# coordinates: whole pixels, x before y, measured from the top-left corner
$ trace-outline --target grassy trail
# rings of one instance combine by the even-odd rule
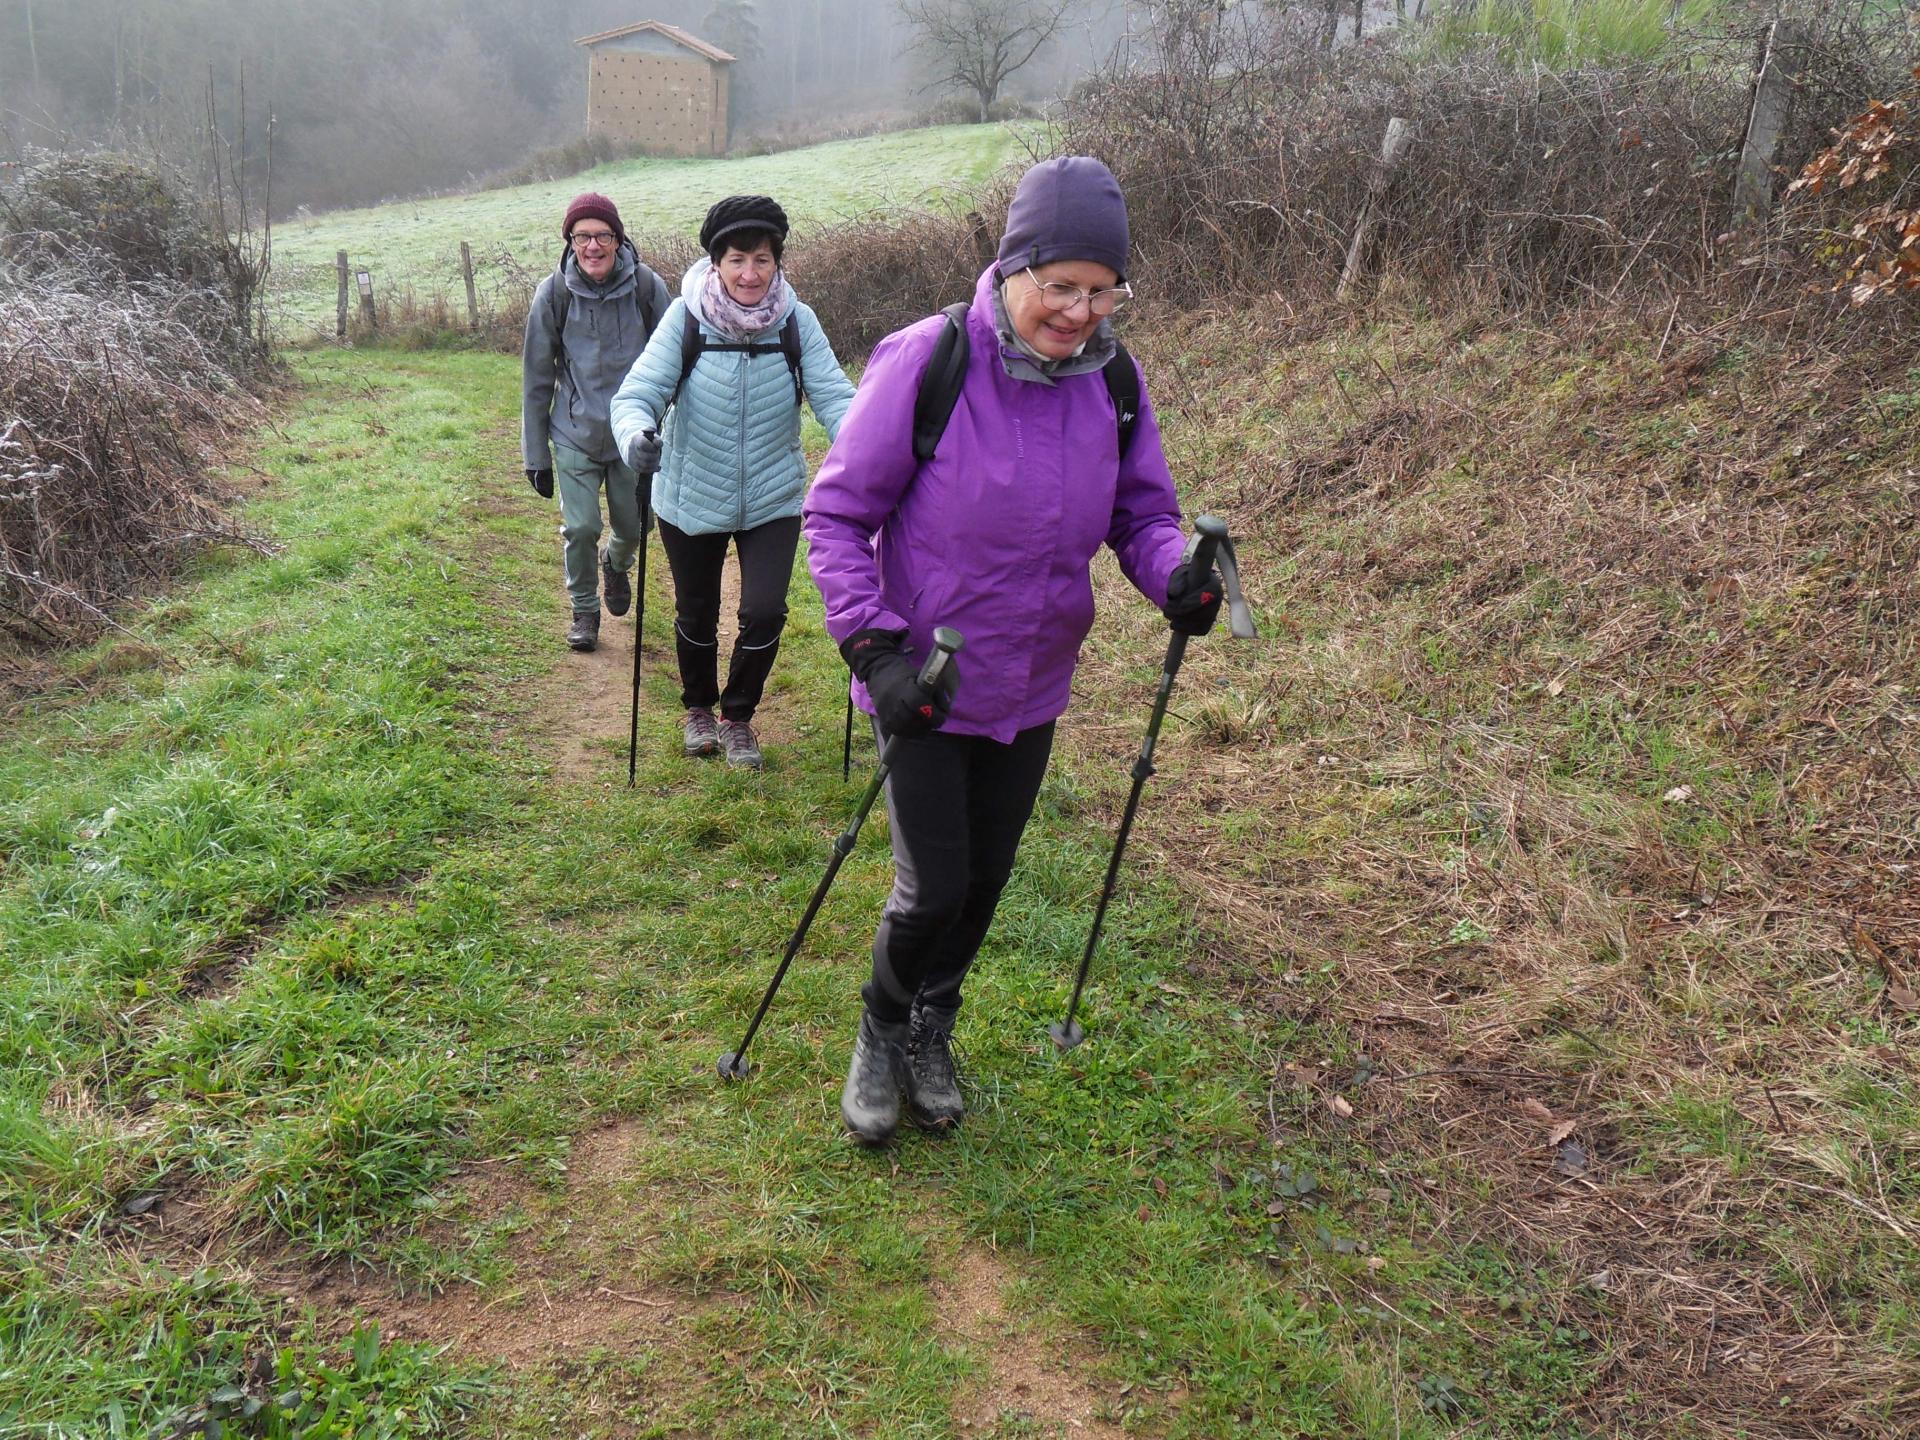
[[[769,770],[747,777],[679,758],[663,564],[653,555],[639,786],[624,788],[626,621],[593,658],[565,655],[553,518],[518,482],[510,359],[368,353],[304,357],[294,412],[260,446],[251,518],[285,542],[276,559],[228,558],[144,619],[144,645],[107,646],[80,667],[88,688],[36,706],[0,752],[6,856],[0,971],[0,1199],[8,1243],[0,1300],[0,1435],[167,1434],[266,1405],[229,1434],[632,1436],[1423,1434],[1419,1375],[1473,1341],[1349,1312],[1343,1278],[1376,1263],[1310,1195],[1278,1203],[1261,1105],[1285,1036],[1194,991],[1183,970],[1196,938],[1172,892],[1136,870],[1110,923],[1086,1017],[1094,1042],[1063,1060],[1043,1038],[1064,999],[1113,818],[1064,767],[1050,778],[962,1027],[974,1114],[959,1135],[862,1154],[840,1136],[835,1104],[869,932],[889,876],[880,815],[847,865],[759,1042],[752,1081],[722,1088],[712,1068],[750,1011],[854,796],[839,776],[841,671],[803,571],[768,713]],[[1526,1407],[1544,1432],[1570,1377],[1545,1375]]]

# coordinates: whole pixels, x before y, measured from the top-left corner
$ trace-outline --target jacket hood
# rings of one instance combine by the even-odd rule
[[[579,266],[577,256],[569,249],[562,261],[562,272],[569,291],[588,299],[601,300],[617,298],[634,291],[638,271],[637,254],[629,243],[622,243],[616,250],[614,268],[606,282],[598,284],[593,283]]]
[[[688,309],[702,325],[714,329],[705,312],[703,291],[707,274],[714,268],[711,259],[703,257],[690,266],[682,277],[680,294]],[[784,296],[782,305],[764,334],[776,329],[783,324],[797,302],[797,296],[782,270]]]
[[[1078,353],[1058,361],[1046,361],[1019,339],[1014,330],[1001,293],[1001,282],[996,266],[989,266],[979,277],[969,315],[976,330],[994,336],[1003,367],[1013,378],[1050,384],[1059,379],[1100,370],[1114,354],[1118,344],[1109,319],[1103,319]]]

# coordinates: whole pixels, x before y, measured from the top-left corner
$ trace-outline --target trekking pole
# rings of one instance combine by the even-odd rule
[[[1146,781],[1156,772],[1153,756],[1174,682],[1185,655],[1189,635],[1177,632],[1170,639],[1146,734],[1132,771],[1132,787],[1122,815],[1095,915],[1086,941],[1065,1020],[1048,1028],[1055,1046],[1064,1051],[1077,1047],[1086,1037],[1076,1017],[1106,913],[1116,887],[1117,876]],[[1238,576],[1226,525],[1215,517],[1201,516],[1195,520],[1195,535],[1187,554],[1199,575],[1205,578],[1219,561],[1229,598],[1231,627],[1235,635],[1250,639],[1254,634],[1251,615],[1239,593]]]
[[[843,734],[843,783],[850,778],[851,739],[853,726],[853,704],[849,685],[846,702],[845,724]]]
[[[845,858],[852,852],[861,828],[888,775],[895,750],[902,737],[896,735],[888,738],[873,776],[846,828],[833,842],[831,859],[786,947],[781,960],[738,1047],[720,1056],[717,1067],[721,1079],[741,1080],[751,1072],[745,1055]],[[950,659],[964,646],[963,636],[948,627],[937,627],[933,633],[934,648],[918,675],[918,683],[931,694]]]
[[[636,782],[638,713],[641,681],[641,656],[643,641],[648,539],[651,526],[650,493],[640,494],[641,535],[639,543],[637,585],[635,601],[636,621],[634,643],[629,753],[629,789],[634,788]],[[636,484],[650,491],[650,475],[640,475]]]

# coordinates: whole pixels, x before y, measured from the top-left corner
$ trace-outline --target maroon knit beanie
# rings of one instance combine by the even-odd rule
[[[575,197],[567,208],[562,224],[562,237],[570,239],[574,228],[579,221],[590,218],[604,221],[614,232],[616,243],[624,241],[627,237],[618,211],[613,201],[600,193],[588,192]]]

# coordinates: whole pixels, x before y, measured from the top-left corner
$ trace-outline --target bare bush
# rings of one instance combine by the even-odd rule
[[[1284,37],[1218,30],[1198,23],[1170,27],[1152,66],[1112,71],[1070,96],[1061,119],[1060,148],[1100,156],[1118,173],[1129,199],[1142,280],[1177,303],[1207,305],[1240,295],[1331,286],[1376,172],[1376,157],[1390,116],[1412,122],[1415,150],[1376,199],[1378,259],[1417,277],[1468,275],[1494,284],[1509,305],[1697,285],[1713,271],[1728,226],[1731,185],[1745,126],[1759,22],[1682,39],[1654,61],[1567,72],[1519,65],[1492,49],[1441,56],[1387,43],[1328,52],[1288,44]],[[1890,88],[1904,72],[1895,31],[1867,27],[1845,7],[1810,7],[1794,59],[1801,83],[1780,160],[1796,169],[1875,88]]]
[[[814,233],[794,245],[788,261],[798,291],[818,313],[839,355],[864,355],[883,337],[956,301],[970,299],[977,274],[991,258],[1004,217],[1006,196],[982,205],[998,217],[990,223],[976,211],[965,216],[926,212],[842,224]]]
[[[28,279],[69,276],[84,289],[90,276],[102,286],[148,291],[174,319],[213,349],[229,369],[248,372],[266,365],[269,351],[258,308],[268,264],[268,237],[253,231],[241,174],[217,175],[212,193],[204,193],[173,167],[155,160],[107,153],[69,154],[38,153],[16,169],[0,187],[0,256],[14,273]],[[221,164],[216,140],[214,163]]]
[[[46,642],[85,638],[107,624],[114,603],[152,591],[193,545],[245,539],[222,517],[217,489],[205,471],[208,443],[258,413],[258,404],[189,323],[195,292],[180,292],[174,306],[128,286],[104,295],[44,276],[0,293],[0,565],[0,600],[7,630],[20,639]]]
[[[0,627],[18,642],[45,643],[85,638],[110,625],[114,605],[151,591],[194,545],[245,538],[223,519],[216,487],[206,472],[210,444],[259,409],[247,386],[265,376],[268,360],[256,309],[266,252],[244,224],[228,224],[224,186],[203,197],[164,167],[116,155],[39,156],[10,176],[0,195],[0,612]]]

